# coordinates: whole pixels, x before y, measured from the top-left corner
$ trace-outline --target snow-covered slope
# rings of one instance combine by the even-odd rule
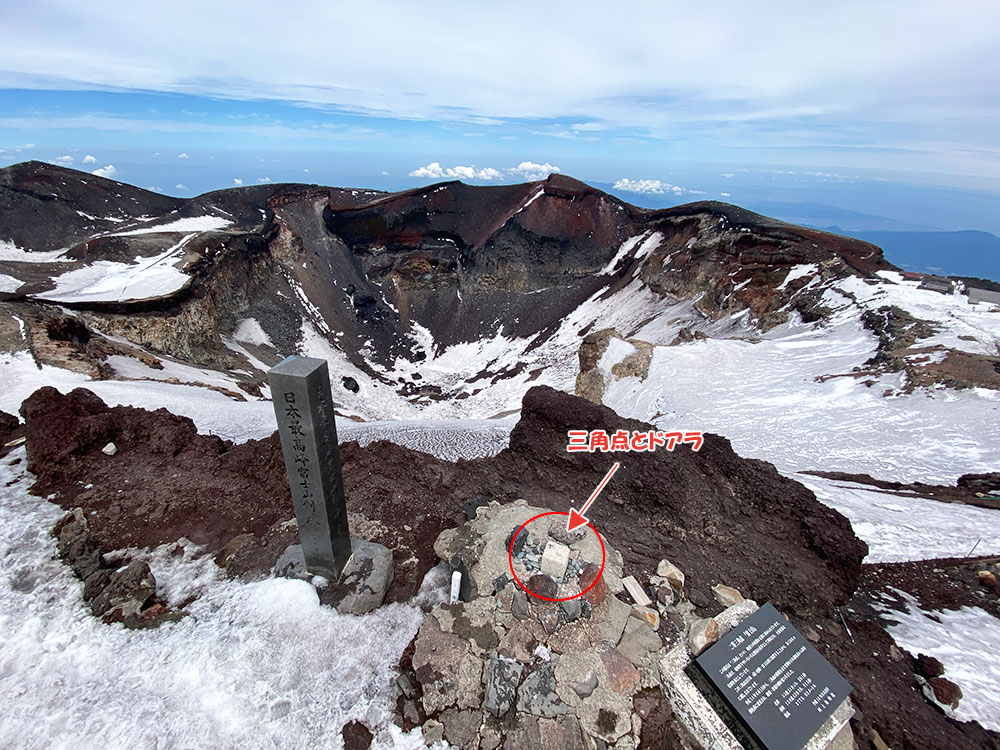
[[[214,747],[280,748],[328,745],[344,724],[355,719],[378,728],[377,747],[415,750],[425,746],[418,729],[406,736],[387,719],[387,690],[399,654],[415,633],[423,613],[415,606],[391,604],[363,617],[341,615],[320,605],[315,589],[306,582],[277,579],[248,584],[226,580],[212,561],[189,544],[154,551],[147,557],[162,594],[175,604],[192,594],[200,595],[186,618],[150,631],[107,626],[92,616],[82,599],[82,584],[60,560],[50,530],[63,511],[27,493],[31,478],[24,474],[23,448],[0,463],[0,667],[0,745],[7,748]]]

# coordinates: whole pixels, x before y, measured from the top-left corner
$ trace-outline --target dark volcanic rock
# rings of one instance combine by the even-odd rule
[[[992,472],[981,474],[966,474],[961,476],[957,481],[957,486],[967,489],[974,492],[993,493],[1000,492],[1000,472]]]
[[[351,721],[344,725],[341,731],[344,750],[370,750],[374,736],[366,725],[358,721]]]
[[[0,410],[0,436],[4,436],[13,431],[20,425],[19,421],[17,417]]]
[[[953,682],[944,677],[934,677],[927,682],[933,691],[934,696],[939,703],[953,708],[957,708],[963,695],[960,687]]]
[[[241,533],[262,534],[276,522],[294,515],[277,437],[234,446],[217,437],[198,434],[193,422],[160,409],[154,412],[128,407],[108,407],[90,391],[78,388],[65,396],[48,386],[35,392],[20,408],[26,422],[28,469],[38,477],[32,491],[44,495],[56,491],[63,507],[101,508],[89,527],[97,545],[104,549],[154,546],[184,536],[215,551]],[[111,441],[119,447],[116,456],[105,456],[100,450]]]
[[[699,453],[689,449],[630,455],[591,512],[594,525],[612,542],[618,541],[627,567],[637,576],[653,574],[660,559],[668,557],[689,574],[689,587],[706,591],[721,579],[759,601],[771,601],[784,611],[805,616],[843,603],[855,587],[866,546],[852,534],[846,518],[819,503],[805,487],[782,476],[768,463],[738,457],[725,439],[708,434]],[[29,469],[39,477],[34,492],[56,495],[60,505],[97,511],[89,517],[94,540],[102,549],[156,545],[183,536],[216,550],[243,533],[261,539],[293,514],[277,436],[238,445],[197,433],[192,421],[165,412],[108,406],[82,388],[65,395],[44,387],[21,406],[27,424]],[[370,539],[393,550],[396,573],[387,601],[410,597],[434,562],[433,541],[443,529],[454,526],[467,498],[480,494],[506,502],[529,495],[535,502],[564,512],[592,491],[613,457],[564,451],[568,429],[649,429],[607,409],[543,386],[525,395],[521,419],[511,435],[511,445],[496,457],[451,463],[380,440],[363,448],[351,442],[341,448],[349,510],[382,528]],[[109,442],[116,442],[119,453],[110,458],[99,451]],[[599,598],[600,583],[589,595]]]
[[[134,561],[122,569],[113,572],[104,588],[90,603],[91,610],[95,616],[105,616],[120,609],[120,615],[115,619],[124,619],[139,614],[149,599],[155,592],[155,580],[147,563],[140,561]]]
[[[800,484],[781,476],[770,463],[738,457],[725,438],[708,434],[698,453],[683,446],[671,452],[629,454],[601,499],[589,512],[595,527],[610,540],[629,540],[621,549],[628,570],[650,576],[661,559],[668,558],[688,573],[688,586],[707,591],[718,581],[725,581],[758,601],[771,601],[781,610],[800,614],[823,613],[846,601],[856,587],[867,546],[854,535],[847,518],[817,501],[812,493]],[[649,425],[619,417],[609,409],[539,385],[524,396],[521,419],[511,434],[510,447],[496,458],[507,466],[518,466],[524,483],[534,487],[533,501],[563,511],[590,492],[615,458],[599,454],[565,452],[567,430],[649,430]]]
[[[922,654],[917,657],[915,661],[918,673],[928,680],[942,676],[945,671],[941,662],[934,657]]]
[[[540,573],[530,577],[526,583],[526,588],[539,596],[551,599],[556,597],[558,590],[556,582],[550,576]]]

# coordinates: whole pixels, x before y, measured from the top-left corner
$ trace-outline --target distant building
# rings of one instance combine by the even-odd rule
[[[938,292],[944,294],[950,294],[954,292],[954,282],[949,279],[941,277],[928,275],[923,277],[919,288]]]
[[[1000,304],[1000,292],[980,288],[968,285],[967,289],[970,302],[984,302],[994,304]]]
[[[904,271],[902,274],[902,279],[910,281],[922,281],[924,277],[922,274],[914,272]]]

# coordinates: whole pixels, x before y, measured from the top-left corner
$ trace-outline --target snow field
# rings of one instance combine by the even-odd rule
[[[190,280],[189,276],[176,267],[183,247],[195,234],[187,235],[157,256],[150,258],[139,256],[130,264],[108,261],[96,261],[86,266],[69,271],[53,279],[57,286],[52,290],[34,295],[38,298],[56,302],[85,302],[124,301],[148,299],[170,294],[182,288]]]
[[[109,236],[129,236],[160,233],[192,233],[220,230],[230,226],[233,222],[217,216],[207,215],[206,216],[181,218],[168,223],[134,229],[115,233]]]
[[[6,240],[0,240],[0,261],[8,261],[38,263],[43,262],[68,262],[70,259],[60,257],[67,251],[64,249],[49,251],[29,251],[21,248],[10,241]]]
[[[423,614],[416,607],[394,604],[362,617],[343,616],[319,604],[315,590],[306,582],[276,579],[247,584],[227,580],[191,545],[184,545],[184,555],[177,559],[161,548],[151,556],[151,566],[169,600],[198,589],[201,594],[184,620],[149,631],[129,631],[118,625],[105,625],[91,615],[82,600],[82,585],[59,560],[49,531],[63,511],[26,493],[32,479],[24,473],[22,448],[4,459],[0,467],[0,635],[4,647],[0,654],[0,746],[27,748],[216,747],[277,748],[337,745],[340,728],[350,720],[362,720],[376,731],[376,747],[416,750],[425,747],[419,731],[405,735],[388,720],[388,688],[400,653],[415,633]]]
[[[927,654],[940,660],[946,670],[944,676],[962,689],[963,696],[955,713],[959,721],[978,721],[984,728],[1000,732],[1000,662],[996,657],[1000,642],[1000,620],[980,608],[964,607],[958,610],[926,612],[921,609],[917,600],[905,592],[893,589],[906,602],[907,612],[887,611],[884,617],[897,622],[887,629],[898,645],[914,655]]]
[[[670,347],[655,347],[647,380],[632,377],[608,383],[603,402],[624,416],[655,422],[660,429],[695,429],[727,436],[739,454],[771,461],[782,470],[822,469],[871,474],[880,479],[953,483],[960,473],[995,470],[1000,438],[1000,393],[983,389],[956,391],[942,388],[889,397],[882,394],[901,385],[898,375],[886,375],[869,388],[856,377],[816,378],[850,372],[875,352],[875,340],[853,314],[844,312],[823,329],[792,323],[774,329],[760,342],[715,339]]]
[[[821,502],[837,510],[849,519],[856,535],[868,544],[870,550],[865,562],[893,562],[965,556],[974,548],[977,555],[1000,554],[1000,512],[968,505],[945,503],[914,496],[897,496],[850,483],[801,474],[789,476],[813,491]]]

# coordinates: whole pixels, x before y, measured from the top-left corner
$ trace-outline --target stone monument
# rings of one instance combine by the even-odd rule
[[[737,735],[748,732],[757,746],[771,750],[802,750],[851,693],[851,687],[830,663],[768,602],[695,659],[695,663],[738,724]],[[741,737],[745,747],[753,745]],[[729,721],[730,728],[737,726],[736,722]]]
[[[352,550],[327,361],[318,359],[291,355],[268,372],[268,378],[307,571],[335,582],[339,579],[352,554]]]

